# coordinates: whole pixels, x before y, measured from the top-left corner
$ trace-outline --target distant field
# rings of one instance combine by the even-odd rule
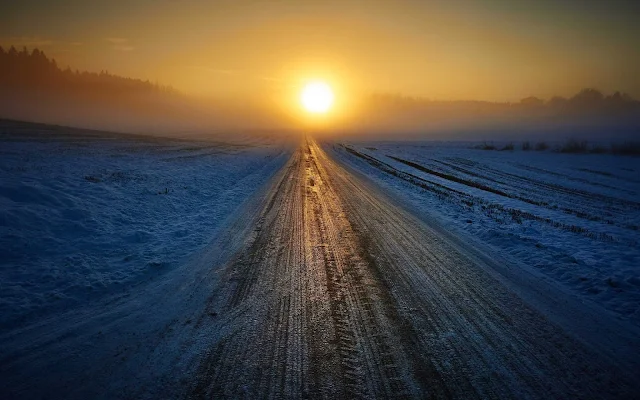
[[[121,292],[173,268],[215,238],[217,228],[230,215],[287,160],[288,154],[282,145],[267,138],[245,137],[230,141],[192,141],[106,133],[10,122],[0,127],[0,328],[9,328],[53,310],[68,309],[112,292]]]
[[[492,246],[498,253],[522,262],[523,268],[531,268],[558,282],[574,293],[594,301],[620,316],[640,325],[640,158],[602,154],[570,154],[548,151],[482,151],[483,145],[417,142],[355,142],[327,145],[338,157],[370,177],[419,213],[436,218],[446,226],[469,234]]]

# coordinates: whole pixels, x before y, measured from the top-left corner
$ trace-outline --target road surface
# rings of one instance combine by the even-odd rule
[[[239,397],[262,398],[562,398],[624,396],[627,383],[616,375],[616,370],[545,319],[436,233],[362,183],[357,177],[332,161],[314,140],[308,139],[293,157],[262,216],[257,238],[232,266],[233,289],[226,308],[239,311],[226,334],[213,343],[200,366],[191,396],[197,398]]]
[[[491,266],[491,258],[477,256],[463,244],[411,215],[361,177],[335,162],[314,140],[306,138],[260,199],[198,260],[197,265],[160,284],[102,305],[99,311],[69,315],[50,329],[46,322],[4,340],[13,340],[11,350],[0,355],[8,398],[235,398],[315,398],[338,399],[365,398],[540,398],[633,398],[640,393],[633,378],[637,364],[620,361],[618,355],[580,333],[580,328],[555,317],[565,306],[550,307],[547,314],[530,305],[526,290],[490,272],[507,266]],[[631,335],[626,345],[612,335],[612,348],[633,348],[639,339]],[[576,319],[597,326],[600,320],[576,315]]]

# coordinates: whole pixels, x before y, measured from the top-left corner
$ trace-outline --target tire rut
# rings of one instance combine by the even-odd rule
[[[624,378],[618,378],[617,370],[558,329],[426,227],[372,191],[326,155],[314,140],[304,141],[274,185],[251,244],[224,268],[221,286],[215,288],[224,305],[219,318],[202,331],[210,339],[187,398],[558,398],[625,397],[634,387]]]

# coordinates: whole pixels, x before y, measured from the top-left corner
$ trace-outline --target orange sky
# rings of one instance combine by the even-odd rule
[[[277,102],[290,102],[306,79],[325,79],[335,88],[337,102],[354,103],[360,93],[387,92],[438,99],[471,99],[513,101],[531,95],[545,98],[555,94],[570,96],[583,87],[597,87],[605,91],[622,90],[640,98],[640,23],[640,8],[630,1],[484,1],[232,1],[176,0],[96,1],[61,0],[55,1],[25,0],[5,7],[0,17],[0,45],[38,46],[64,66],[95,71],[106,69],[115,74],[155,80],[192,94],[237,99],[272,99]]]

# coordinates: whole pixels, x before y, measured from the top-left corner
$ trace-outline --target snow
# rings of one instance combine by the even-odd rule
[[[277,137],[246,135],[232,139],[228,136],[223,141],[185,140],[55,129],[10,124],[2,127],[0,138],[0,331],[12,330],[29,322],[102,299],[110,294],[123,292],[173,269],[215,239],[219,226],[284,164],[290,155],[290,149]]]
[[[574,295],[602,306],[618,317],[640,326],[640,166],[640,158],[600,154],[566,154],[550,151],[489,151],[472,148],[474,144],[447,142],[354,142],[326,145],[339,159],[370,177],[385,190],[400,200],[415,213],[435,219],[448,229],[470,239],[476,240],[514,261],[515,265],[541,273],[551,282],[557,283]]]

